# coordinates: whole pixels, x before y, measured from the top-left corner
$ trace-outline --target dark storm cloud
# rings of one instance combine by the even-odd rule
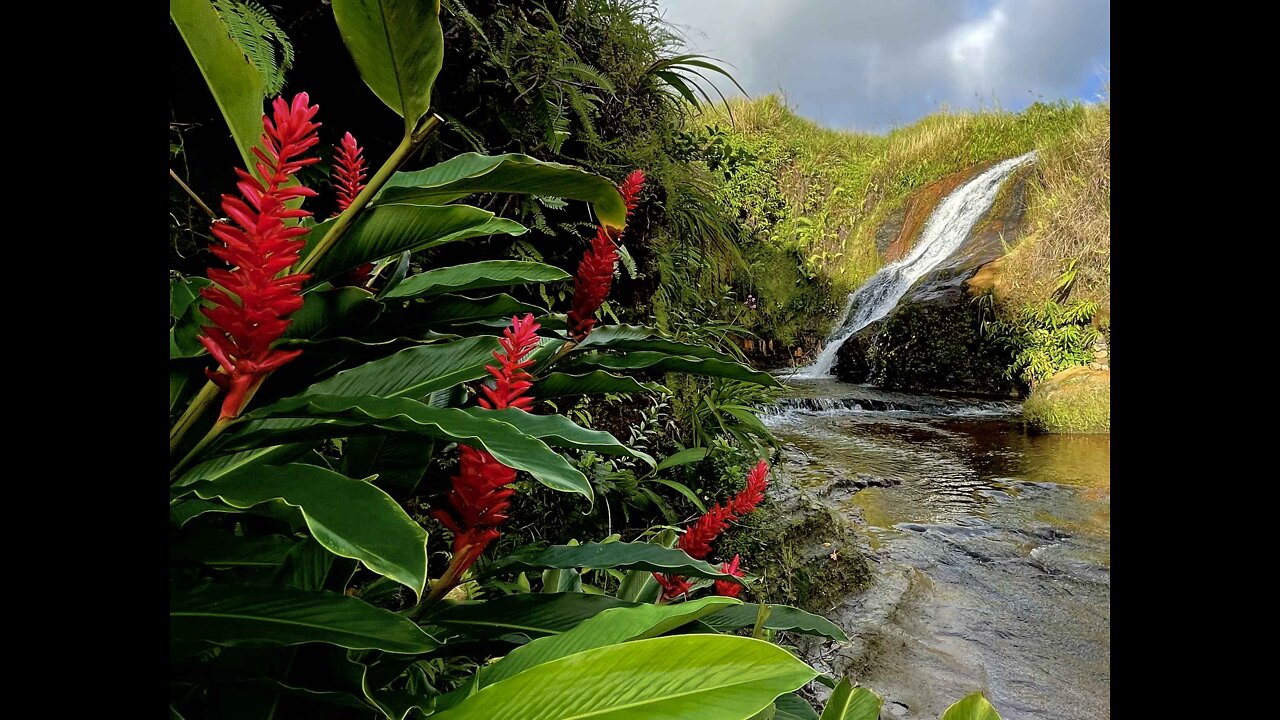
[[[880,130],[916,119],[943,106],[954,108],[999,105],[1017,110],[1037,99],[1077,98],[1089,100],[1109,62],[1109,2],[1095,0],[662,0],[666,18],[684,32],[692,48],[735,65],[735,75],[753,96],[782,90],[801,113],[832,126]]]

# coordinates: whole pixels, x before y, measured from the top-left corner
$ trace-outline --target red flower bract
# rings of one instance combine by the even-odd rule
[[[618,256],[615,242],[623,231],[601,225],[581,261],[575,279],[571,310],[568,314],[569,336],[575,342],[581,342],[589,334],[596,322],[595,315],[608,295]],[[619,188],[625,202],[627,219],[637,205],[639,195],[646,178],[641,169],[630,173]]]
[[[333,184],[336,189],[337,211],[334,216],[346,210],[364,188],[367,177],[367,163],[363,155],[363,150],[350,132],[346,132],[335,152],[333,167]]]
[[[714,585],[715,593],[718,595],[737,598],[741,592],[743,586],[737,583],[725,580],[715,580]],[[740,557],[736,554],[731,562],[722,564],[720,570],[725,573],[736,577],[740,577],[744,574],[739,567]]]
[[[301,285],[311,276],[301,274],[276,276],[296,262],[308,229],[286,224],[285,220],[310,216],[311,212],[285,207],[288,200],[316,196],[315,192],[300,185],[286,186],[298,170],[319,160],[300,156],[319,142],[316,133],[319,123],[310,122],[320,108],[310,105],[307,93],[298,93],[289,105],[280,97],[272,102],[272,115],[263,117],[262,148],[254,148],[260,180],[244,170],[237,168],[239,197],[223,194],[221,207],[232,222],[214,222],[212,232],[221,243],[211,247],[212,253],[232,266],[232,270],[208,269],[208,277],[221,287],[204,288],[200,294],[214,305],[202,311],[213,325],[203,327],[201,341],[225,372],[206,371],[213,381],[228,392],[223,402],[220,420],[237,416],[257,386],[266,375],[298,356],[302,352],[273,350],[271,346],[289,327],[288,316],[302,306]]]
[[[704,559],[710,554],[714,540],[733,522],[754,510],[763,499],[768,483],[767,478],[769,467],[765,460],[761,460],[748,474],[745,488],[723,505],[718,503],[686,528],[677,543],[677,547],[694,559]],[[664,577],[656,572],[655,577],[664,589],[663,600],[678,596],[666,592],[668,586],[678,587],[677,583],[682,579],[677,576]]]
[[[452,488],[447,500],[447,507],[432,509],[431,514],[454,534],[452,563],[440,582],[444,585],[455,583],[493,540],[500,536],[499,526],[505,522],[514,490],[507,486],[515,479],[516,471],[500,463],[489,452],[462,445],[459,458],[459,473],[451,479]],[[538,346],[536,331],[541,327],[530,314],[523,318],[513,317],[511,327],[505,330],[500,349],[493,353],[499,364],[485,366],[495,380],[494,387],[483,387],[479,404],[486,409],[531,408],[532,399],[524,395],[532,385],[532,379],[525,370],[533,362],[524,358]]]

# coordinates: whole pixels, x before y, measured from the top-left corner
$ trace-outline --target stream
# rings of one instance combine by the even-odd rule
[[[831,381],[790,381],[791,392],[765,420],[786,447],[784,470],[794,482],[823,496],[862,527],[875,578],[872,587],[831,611],[853,641],[839,652],[852,677],[885,698],[882,718],[937,718],[950,703],[975,690],[983,690],[1006,720],[1090,720],[1110,718],[1110,481],[1109,436],[1025,435],[1015,402],[894,393]],[[832,487],[855,488],[846,492],[831,492]]]

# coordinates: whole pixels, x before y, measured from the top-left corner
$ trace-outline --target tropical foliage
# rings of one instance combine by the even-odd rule
[[[705,459],[708,449],[696,446],[661,459],[610,432],[574,422],[591,412],[574,404],[589,396],[652,398],[672,376],[688,374],[727,389],[715,412],[736,419],[746,435],[724,428],[740,452],[771,441],[745,404],[730,402],[777,382],[695,332],[599,321],[631,228],[644,213],[646,174],[634,171],[620,183],[571,165],[517,153],[465,152],[420,169],[407,169],[450,122],[434,110],[446,38],[437,3],[418,0],[333,0],[332,17],[365,87],[401,120],[393,148],[376,151],[331,121],[306,91],[262,105],[289,66],[265,63],[219,1],[171,0],[171,15],[243,159],[215,213],[190,185],[178,181],[194,207],[211,215],[207,270],[171,272],[170,545],[171,717],[707,718],[816,717],[797,691],[815,679],[833,689],[822,717],[865,720],[878,714],[879,700],[867,690],[822,675],[770,640],[787,631],[843,641],[845,634],[828,620],[796,608],[739,600],[752,579],[737,557],[710,564],[716,537],[763,502],[769,467],[760,459],[737,492],[721,494],[709,508],[691,489],[661,474]],[[627,482],[667,518],[634,537],[507,548],[514,499],[539,492],[608,509],[608,492]],[[453,262],[462,243],[514,243],[539,211],[530,202],[590,219],[594,237],[574,276],[546,260],[499,258]],[[541,95],[527,110],[555,130],[569,111],[580,121],[612,89],[562,56],[551,70],[567,86],[595,85],[580,98]],[[676,55],[645,66],[677,104],[691,99],[690,73],[713,68],[696,56]],[[698,507],[697,519],[678,532],[670,498]],[[264,36],[289,47],[278,27],[259,20]],[[568,138],[543,135],[549,151],[563,149]],[[331,158],[322,158],[322,129],[333,138]],[[242,21],[263,9],[246,4],[237,11]],[[478,22],[455,4],[455,17]],[[333,193],[319,192],[330,174]],[[392,119],[366,102],[369,114]]]

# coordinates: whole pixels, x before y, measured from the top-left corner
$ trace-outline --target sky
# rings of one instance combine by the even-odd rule
[[[904,125],[937,110],[987,107],[1021,110],[1037,100],[1076,99],[1095,101],[1110,78],[1109,0],[659,0],[665,18],[685,39],[691,51],[722,59],[751,96],[782,92],[790,105],[803,115],[830,127],[876,131]],[[727,96],[733,85],[723,78],[717,83]]]

